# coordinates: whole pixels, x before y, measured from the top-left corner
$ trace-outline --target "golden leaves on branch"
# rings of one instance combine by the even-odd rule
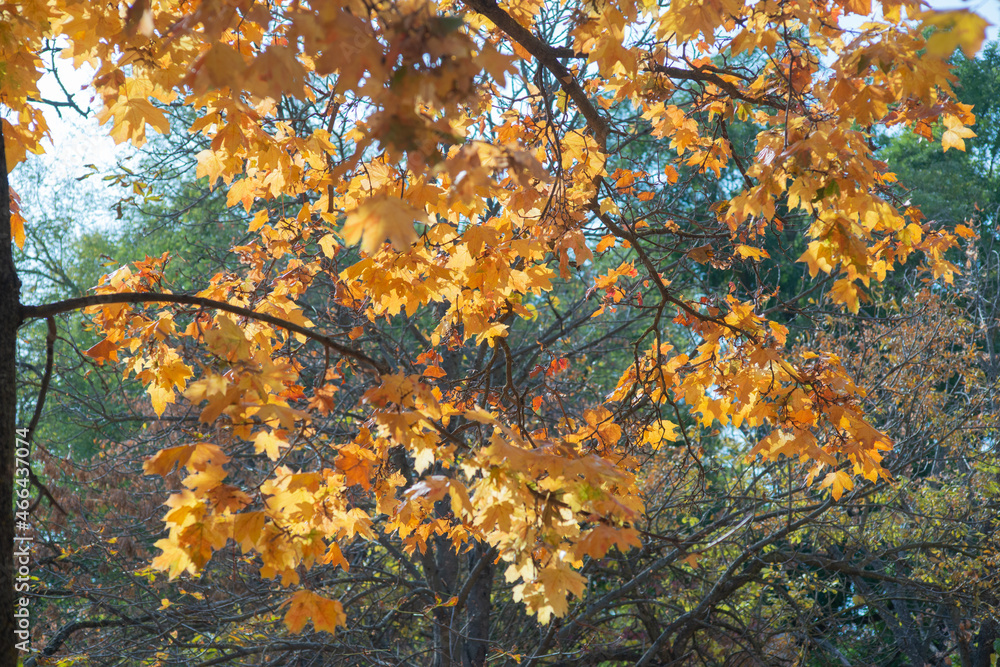
[[[234,249],[241,268],[212,277],[201,296],[248,310],[239,315],[197,307],[159,314],[135,304],[104,304],[91,309],[101,339],[85,353],[96,361],[116,361],[143,383],[158,417],[182,398],[223,438],[164,449],[145,462],[147,475],[185,475],[167,502],[167,535],[153,564],[173,577],[199,571],[229,540],[260,557],[262,575],[292,586],[317,562],[349,567],[341,545],[394,532],[407,553],[425,552],[437,537],[460,550],[476,539],[497,548],[515,597],[544,623],[564,614],[587,587],[582,562],[636,546],[642,509],[633,454],[691,442],[690,429],[762,430],[749,455],[800,460],[837,500],[853,488],[855,475],[877,481],[889,440],[864,420],[858,391],[840,358],[826,350],[787,350],[788,328],[761,315],[761,301],[731,293],[684,295],[648,251],[658,202],[691,175],[725,182],[726,200],[712,203],[695,234],[675,221],[659,223],[677,258],[703,275],[734,264],[768,270],[766,239],[797,215],[809,226],[800,260],[814,280],[831,276],[825,297],[856,314],[885,275],[920,251],[931,277],[950,282],[958,269],[947,258],[957,239],[897,207],[886,193],[895,178],[872,151],[875,128],[901,126],[930,137],[940,121],[942,148],[965,150],[974,114],[951,98],[948,59],[958,47],[972,54],[982,40],[983,21],[970,12],[922,13],[915,24],[902,22],[900,3],[886,3],[885,17],[846,31],[842,14],[869,15],[869,0],[784,3],[719,0],[572,5],[563,32],[572,48],[551,47],[529,30],[547,15],[541,1],[505,2],[491,22],[474,13],[466,21],[422,0],[361,7],[358,3],[172,3],[136,0],[124,12],[116,3],[33,3],[22,21],[0,21],[0,99],[13,111],[2,120],[10,143],[37,151],[46,126],[32,101],[41,67],[34,55],[49,36],[67,39],[66,56],[96,64],[95,89],[105,104],[100,116],[117,142],[144,143],[147,130],[171,131],[164,104],[182,104],[196,113],[190,129],[211,142],[197,157],[196,177],[227,186],[227,203],[247,212],[249,240]],[[544,295],[559,284],[586,274],[585,298],[600,298],[587,325],[650,294],[660,299],[654,342],[631,357],[606,401],[577,405],[541,429],[522,423],[526,404],[538,411],[559,397],[545,388],[511,408],[515,336],[535,336]],[[361,376],[335,361],[308,388],[311,358],[299,346],[320,278],[348,322],[325,323],[345,339],[365,345],[382,320],[412,327],[421,346],[414,368]],[[287,601],[286,628],[333,632],[347,621],[341,602],[301,589]],[[102,279],[98,294],[163,291],[166,255],[124,267]],[[340,384],[362,381],[359,422],[333,442],[321,442],[319,420],[339,411]],[[626,108],[648,124],[649,166],[613,152],[633,139],[625,129],[600,126]],[[477,376],[448,376],[470,358],[490,355],[508,369],[508,387],[479,390]],[[225,466],[241,445],[271,462],[268,475],[241,489]],[[329,461],[307,471],[294,468],[304,444],[327,449]],[[573,368],[559,356],[539,382],[558,381]],[[683,352],[659,337],[669,330],[684,331],[692,343]],[[282,103],[305,100],[312,116],[292,121]],[[726,128],[740,124],[753,134],[747,146],[735,146]],[[271,315],[301,327],[295,336],[252,315]],[[745,59],[732,68],[717,53]],[[554,74],[560,92],[541,89]],[[404,456],[410,483],[394,463]],[[10,166],[24,157],[15,146]]]

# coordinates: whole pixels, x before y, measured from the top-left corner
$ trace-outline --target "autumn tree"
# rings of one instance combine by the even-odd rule
[[[42,629],[41,661],[75,642],[107,663],[125,654],[153,664],[218,664],[278,655],[285,664],[320,650],[330,664],[359,661],[482,665],[495,652],[529,661],[661,663],[726,659],[740,648],[755,660],[792,660],[817,634],[778,620],[808,597],[842,617],[845,605],[819,599],[829,571],[849,579],[869,605],[896,594],[867,570],[840,570],[795,548],[807,526],[817,546],[841,543],[815,523],[830,512],[851,519],[846,503],[891,493],[913,452],[878,427],[897,405],[880,394],[836,338],[813,331],[822,312],[878,315],[887,272],[912,270],[926,293],[960,279],[958,238],[974,230],[929,222],[897,196],[892,172],[874,153],[874,140],[885,127],[936,137],[945,150],[964,150],[974,112],[953,97],[950,57],[960,46],[970,58],[982,40],[985,21],[968,11],[937,13],[911,0],[882,2],[877,20],[865,0],[564,4],[525,2],[168,3],[139,0],[129,5],[25,1],[2,7],[4,135],[9,169],[38,147],[45,130],[36,88],[43,40],[60,40],[64,57],[96,66],[93,86],[114,139],[143,144],[148,130],[170,132],[166,107],[181,107],[203,144],[196,171],[246,215],[247,237],[232,248],[235,261],[193,287],[171,278],[170,253],[140,258],[105,275],[90,295],[42,304],[20,304],[12,244],[22,244],[26,222],[1,188],[0,335],[4,466],[0,497],[10,497],[13,473],[16,331],[25,321],[47,320],[47,359],[55,354],[56,317],[85,308],[101,338],[85,354],[142,382],[157,420],[142,439],[103,443],[112,462],[77,479],[104,487],[108,499],[80,498],[52,522],[49,559],[67,559],[63,591],[81,590],[101,617]],[[58,553],[61,535],[113,514],[137,527],[126,550],[93,534],[84,554]],[[135,466],[170,485],[163,537],[149,545],[154,496],[136,493]],[[726,623],[740,604],[777,600],[766,625]],[[96,555],[113,575],[111,597],[72,571]],[[4,600],[4,660],[14,664],[12,604]],[[908,609],[883,604],[879,622],[913,618]],[[763,575],[790,561],[795,574],[779,586]],[[125,566],[148,552],[158,576]],[[14,525],[8,512],[0,544],[11,545]],[[9,553],[0,588],[12,594]],[[636,595],[662,578],[656,600]],[[56,513],[68,498],[53,496],[43,511]],[[52,477],[72,470],[46,461]],[[122,616],[122,600],[143,611]]]

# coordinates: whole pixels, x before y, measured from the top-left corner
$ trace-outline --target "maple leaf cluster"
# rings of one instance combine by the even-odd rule
[[[883,1],[880,19],[846,27],[873,8],[856,0],[571,3],[548,34],[536,29],[556,6],[531,0],[255,3],[250,0],[116,3],[14,2],[21,20],[2,22],[0,97],[15,114],[2,120],[4,137],[29,150],[40,150],[45,122],[35,104],[42,40],[61,39],[64,57],[95,66],[93,83],[112,137],[141,146],[148,130],[170,132],[169,104],[194,111],[188,131],[204,138],[195,173],[247,214],[247,239],[233,249],[241,268],[212,275],[197,294],[172,295],[164,278],[169,256],[149,258],[104,276],[89,309],[102,338],[87,354],[142,381],[157,416],[194,407],[200,420],[189,441],[161,450],[144,464],[148,475],[183,475],[163,517],[168,531],[152,564],[173,577],[196,574],[230,541],[259,559],[259,574],[292,587],[317,563],[350,567],[342,552],[351,542],[395,534],[408,555],[442,542],[461,552],[483,544],[492,548],[516,599],[546,624],[588,590],[583,564],[640,545],[642,457],[665,448],[691,448],[695,430],[747,434],[744,456],[799,461],[806,481],[838,499],[862,481],[886,479],[882,462],[893,443],[865,417],[864,396],[838,354],[822,345],[793,350],[786,314],[820,300],[856,314],[890,272],[919,259],[928,279],[951,283],[959,270],[948,258],[957,238],[894,198],[892,174],[871,148],[876,130],[899,127],[930,137],[934,124],[944,124],[942,147],[962,150],[975,115],[952,97],[949,58],[957,47],[974,54],[985,23],[971,12],[934,13],[912,0]],[[627,353],[616,357],[608,392],[565,403],[561,379],[595,360],[566,342],[554,293],[562,284],[579,285],[579,324],[611,332],[629,312]],[[286,600],[287,629],[335,631],[347,619],[340,602],[303,587]],[[811,281],[801,290],[765,280],[784,241],[793,241]],[[713,201],[698,201],[687,221],[673,214],[669,201],[706,180],[723,184]],[[712,285],[712,276],[738,268],[755,285]],[[250,452],[271,462],[264,473],[233,463]],[[546,328],[539,321],[548,303],[559,321]],[[300,102],[303,115],[288,115],[286,99]],[[557,33],[566,46],[556,47],[540,35]]]

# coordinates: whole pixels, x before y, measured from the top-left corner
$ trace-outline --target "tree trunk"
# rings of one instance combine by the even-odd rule
[[[433,632],[434,650],[434,661],[427,663],[433,667],[455,667],[457,663],[455,659],[455,630],[452,626],[452,618],[451,607],[439,605],[454,596],[459,567],[458,557],[450,540],[445,536],[436,536],[428,547],[422,559],[427,584],[439,602],[432,612],[434,620]],[[445,515],[444,504],[448,501],[440,501],[435,505],[439,515]]]
[[[20,284],[13,261],[10,198],[7,166],[2,129],[0,125],[0,214],[0,639],[0,664],[13,666],[17,664],[18,653],[15,635],[15,608],[13,554],[14,530],[13,496],[14,460],[17,438],[16,334],[21,321],[19,298]]]
[[[991,659],[995,653],[994,648],[994,643],[1000,636],[1000,624],[987,615],[982,621],[981,626],[976,638],[976,647],[973,662],[973,667],[992,667],[993,662]]]
[[[491,611],[491,598],[495,566],[493,562],[496,553],[485,543],[479,543],[472,550],[468,558],[470,575],[473,578],[466,603],[466,623],[462,630],[465,641],[462,653],[462,667],[485,667],[490,635]]]

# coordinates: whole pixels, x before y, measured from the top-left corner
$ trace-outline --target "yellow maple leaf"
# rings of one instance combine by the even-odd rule
[[[328,234],[320,238],[319,243],[321,250],[326,257],[331,258],[335,257],[338,246],[336,239],[332,234]]]
[[[246,512],[236,515],[233,522],[233,538],[240,546],[244,554],[255,547],[260,540],[264,530],[266,516],[264,512],[260,511],[254,511],[250,512]]]
[[[143,470],[146,475],[153,475],[166,476],[175,466],[182,466],[186,464],[195,448],[195,445],[182,445],[161,450],[147,460],[143,464]]]
[[[976,231],[969,227],[963,224],[959,224],[955,226],[955,233],[961,237],[965,239],[969,239],[976,238],[978,235]]]
[[[930,56],[940,58],[948,58],[960,47],[968,58],[974,58],[986,36],[987,21],[972,11],[962,9],[940,12],[932,11],[922,14],[924,26],[936,29],[926,41],[926,53]]]
[[[677,429],[678,425],[671,421],[666,419],[662,419],[654,422],[647,427],[643,434],[643,441],[658,449],[664,441],[671,442],[676,441],[678,437]]]
[[[252,501],[249,495],[237,487],[227,484],[221,484],[207,491],[207,496],[212,506],[218,513],[223,514],[237,512],[249,505]]]
[[[942,143],[943,151],[946,152],[950,148],[955,148],[964,152],[966,150],[964,139],[977,136],[971,129],[967,127],[955,115],[946,115],[943,120],[947,129],[942,136]]]
[[[576,548],[577,558],[585,555],[598,559],[603,558],[614,545],[623,553],[627,552],[632,547],[642,546],[637,531],[632,528],[618,528],[604,524],[599,524],[577,543]]]
[[[846,489],[848,491],[854,488],[854,483],[850,475],[844,469],[826,474],[821,484],[821,488],[825,488],[830,487],[834,499],[839,501]]]
[[[165,410],[167,404],[175,402],[175,392],[171,389],[162,387],[154,383],[149,385],[146,390],[150,397],[151,403],[155,413],[158,417],[162,415]]]
[[[172,580],[184,572],[195,573],[195,567],[186,551],[169,537],[156,541],[155,545],[162,552],[152,560],[151,566],[155,569],[168,571],[168,579]]]
[[[210,349],[226,355],[231,361],[244,360],[250,357],[250,346],[243,329],[226,315],[218,314],[215,320],[216,327],[205,333],[205,340]]]
[[[417,236],[413,226],[415,222],[428,222],[427,214],[401,199],[387,196],[378,196],[367,201],[348,214],[342,232],[346,244],[353,245],[360,241],[362,250],[370,255],[377,249],[387,237],[397,251],[404,251],[416,240]]]
[[[279,458],[281,451],[289,446],[287,439],[278,435],[275,431],[269,430],[263,430],[258,432],[254,439],[255,451],[257,454],[265,452],[270,460],[275,461]]]
[[[183,480],[183,484],[199,495],[203,495],[212,489],[220,485],[228,474],[225,469],[220,466],[211,465],[189,475]]]
[[[860,289],[853,281],[848,278],[842,278],[835,281],[828,294],[835,301],[846,305],[851,312],[856,314],[859,310],[860,300]]]
[[[807,250],[795,261],[800,262],[806,262],[809,267],[810,276],[816,277],[819,272],[829,273],[834,269],[835,262],[828,244],[818,241],[813,241],[809,243]]]
[[[538,581],[541,586],[541,596],[545,602],[538,608],[538,618],[541,623],[546,624],[552,615],[559,617],[564,616],[568,611],[568,595],[571,594],[577,597],[582,597],[586,587],[587,579],[582,575],[566,566],[545,567],[538,572]]]
[[[321,560],[325,564],[331,564],[340,566],[345,572],[349,570],[350,567],[339,546],[336,542],[331,542],[326,553]]]
[[[188,469],[192,471],[203,470],[210,466],[217,465],[222,465],[228,462],[229,458],[217,444],[206,442],[201,442],[194,446],[185,464]]]
[[[314,626],[317,631],[325,631],[333,635],[337,627],[346,624],[346,615],[343,610],[342,603],[338,600],[331,600],[318,596],[314,596],[314,607],[315,611],[312,617],[312,621]]]
[[[740,257],[745,259],[750,258],[756,261],[763,259],[771,256],[763,249],[741,244],[736,246],[735,251]]]
[[[197,154],[196,159],[197,159],[196,178],[208,177],[210,187],[214,186],[216,182],[222,175],[225,169],[225,165],[219,154],[215,151],[209,150],[204,150]],[[261,211],[266,219],[267,211]],[[256,231],[259,227],[255,230],[252,224],[250,231]]]

